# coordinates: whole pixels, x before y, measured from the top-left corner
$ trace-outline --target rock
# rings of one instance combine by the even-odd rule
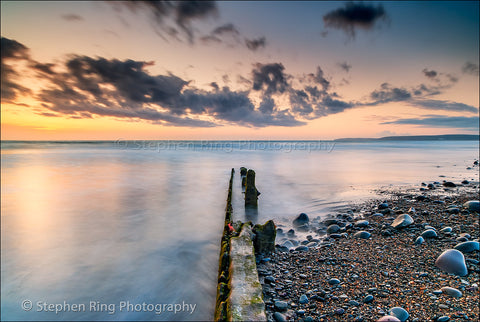
[[[372,235],[369,232],[365,231],[361,231],[357,232],[353,235],[356,238],[367,239]]]
[[[356,221],[354,225],[357,227],[367,227],[369,225],[369,221],[367,220],[358,220],[360,221]]]
[[[467,185],[465,184],[469,184],[469,181],[467,180],[464,180],[460,183]]]
[[[280,322],[286,322],[287,320],[285,316],[281,313],[277,312],[274,312],[273,316],[275,321]]]
[[[448,316],[440,316],[442,317],[438,317],[436,321],[439,322],[445,322],[450,320],[450,317]]]
[[[435,230],[429,229],[421,233],[421,236],[424,238],[436,238],[437,236],[437,232],[436,234]]]
[[[335,234],[330,234],[329,237],[331,238],[338,239],[343,237],[342,234],[334,233]]]
[[[296,227],[302,226],[309,223],[309,216],[304,213],[302,213],[296,217],[293,221],[293,225]]]
[[[388,311],[389,315],[395,316],[397,318],[402,322],[407,320],[409,316],[409,313],[404,309],[400,307],[396,307],[392,308]]]
[[[340,315],[344,314],[345,312],[346,311],[342,308],[339,308],[335,309],[335,314]]]
[[[364,303],[369,303],[373,302],[374,298],[373,295],[369,294],[370,295],[365,296],[363,300]]]
[[[350,300],[349,303],[351,306],[359,306],[360,304],[360,303],[354,300]]]
[[[446,187],[456,187],[457,185],[452,182],[449,182],[447,181],[443,183],[443,186]]]
[[[462,297],[462,292],[455,288],[449,287],[442,287],[441,289],[443,293],[444,293],[450,296],[455,298],[459,298]]]
[[[286,311],[288,308],[288,303],[284,301],[276,301],[274,304],[275,309],[278,311]]]
[[[332,278],[328,280],[328,284],[333,285],[340,284],[340,280],[335,278]]]
[[[253,231],[255,235],[253,239],[254,248],[256,254],[267,254],[271,253],[275,251],[275,246],[276,228],[274,223],[271,219],[263,225],[256,224],[253,228]]]
[[[327,234],[337,233],[340,229],[340,227],[336,224],[332,224],[327,227]]]
[[[414,243],[416,245],[420,245],[424,242],[424,238],[422,236],[418,236],[420,237],[417,237]]]
[[[464,203],[463,206],[464,207],[469,210],[469,211],[474,212],[480,213],[480,202],[477,200],[471,200]]]
[[[410,215],[406,214],[402,214],[398,215],[391,225],[393,227],[397,229],[400,229],[406,227],[410,225],[414,222],[413,218]]]
[[[471,253],[471,252],[480,250],[480,246],[478,241],[465,241],[455,246],[454,249],[458,250],[465,254],[466,253]]]
[[[297,310],[296,314],[297,313],[299,315],[303,316],[305,314],[305,310]]]
[[[337,219],[329,218],[330,219],[325,219],[323,222],[323,224],[327,226],[335,224],[337,224],[338,220]]]
[[[308,297],[304,294],[300,296],[299,301],[300,304],[305,304],[309,302],[309,301]]]
[[[460,213],[460,209],[455,207],[451,207],[453,208],[449,208],[448,207],[447,212],[451,214],[456,214]]]
[[[288,236],[291,237],[295,235],[295,231],[292,229],[290,229],[287,233]]]
[[[385,209],[389,207],[388,203],[382,203],[378,205],[378,209]]]
[[[452,228],[447,226],[447,227],[442,228],[441,231],[441,232],[445,233],[449,233],[452,232]]]
[[[377,320],[377,322],[400,322],[400,320],[396,317],[391,315],[388,315],[384,316]]]
[[[448,273],[454,274],[460,276],[464,276],[468,274],[468,271],[465,263],[465,259],[463,254],[459,250],[453,249],[448,249],[441,254],[437,259],[435,265],[442,270]]]
[[[294,249],[297,251],[308,251],[309,248],[308,247],[304,245],[301,245],[297,247]]]

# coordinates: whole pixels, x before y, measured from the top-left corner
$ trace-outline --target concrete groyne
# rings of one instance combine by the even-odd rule
[[[221,248],[220,252],[216,303],[214,321],[266,321],[265,306],[263,299],[262,289],[259,279],[256,264],[256,255],[274,250],[274,244],[276,228],[272,220],[263,225],[254,225],[250,222],[244,223],[240,221],[233,222],[233,209],[232,204],[233,184],[235,172],[232,168],[228,189],[227,202],[225,210],[225,221],[221,241]],[[241,168],[242,187],[245,182],[248,189],[250,182],[250,198],[248,203],[245,195],[245,207],[257,207],[258,193],[255,186],[255,172],[251,170],[246,171],[246,168]]]

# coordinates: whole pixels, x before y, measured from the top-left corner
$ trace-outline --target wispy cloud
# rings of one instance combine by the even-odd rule
[[[60,16],[62,17],[61,18],[67,21],[74,22],[82,21],[85,19],[81,16],[76,14],[64,14]]]
[[[398,119],[394,121],[384,122],[380,124],[401,124],[416,125],[424,127],[435,127],[448,128],[471,129],[479,129],[479,117],[477,116],[472,117],[454,116],[428,116],[430,117],[416,118],[406,118]]]
[[[479,76],[479,66],[480,65],[469,62],[467,62],[463,65],[462,70],[462,72],[466,74],[469,74],[475,76]]]

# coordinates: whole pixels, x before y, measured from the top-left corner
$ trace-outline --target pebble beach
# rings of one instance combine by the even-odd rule
[[[385,191],[383,199],[356,205],[341,213],[331,214],[329,218],[309,218],[307,214],[299,215],[291,227],[277,229],[276,252],[267,257],[257,258],[257,267],[262,286],[268,321],[479,321],[479,274],[480,270],[478,244],[479,233],[478,182],[450,183],[435,182],[399,191]]]

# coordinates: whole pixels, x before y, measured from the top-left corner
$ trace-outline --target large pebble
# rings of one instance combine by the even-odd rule
[[[340,228],[337,224],[333,224],[329,226],[328,225],[327,232],[329,234],[337,233],[340,229]]]
[[[471,200],[466,202],[462,205],[470,211],[480,212],[480,202],[477,200]]]
[[[280,244],[285,247],[289,248],[289,249],[294,247],[293,243],[289,240],[285,241],[284,243]]]
[[[304,294],[300,296],[299,301],[300,304],[305,304],[309,302],[309,301],[308,297]]]
[[[367,227],[369,225],[369,221],[367,220],[360,220],[355,222],[355,226],[360,227]]]
[[[389,315],[395,316],[397,318],[402,322],[407,320],[409,316],[409,313],[404,309],[400,307],[396,307],[392,308],[388,311]]]
[[[297,247],[294,249],[297,251],[308,251],[309,248],[308,247],[304,245],[301,245]]]
[[[307,214],[303,213],[302,213],[293,220],[293,225],[297,227],[302,226],[309,223],[309,218]]]
[[[462,297],[462,292],[455,288],[449,287],[442,287],[441,289],[443,293],[447,294],[448,295],[453,297],[458,298]]]
[[[477,241],[465,241],[455,246],[454,249],[458,250],[465,254],[466,253],[470,253],[474,251],[478,251],[480,247],[479,242]]]
[[[414,221],[412,217],[410,215],[406,214],[399,214],[401,215],[397,216],[393,223],[392,222],[391,226],[397,229],[403,228],[408,226],[412,224]]]
[[[414,245],[420,245],[424,242],[424,238],[422,236],[418,236],[420,237],[417,237],[414,243],[416,244]]]
[[[388,315],[384,316],[377,320],[377,322],[400,322],[400,320],[396,317],[391,315]]]
[[[275,321],[280,322],[286,322],[287,320],[285,316],[282,313],[276,312],[273,315],[273,316],[275,320]]]
[[[448,316],[442,316],[436,319],[438,320],[435,321],[440,322],[445,322],[450,320],[450,317]]]
[[[274,305],[277,310],[280,311],[286,311],[288,308],[288,303],[284,301],[276,301]]]
[[[335,285],[340,283],[340,280],[335,278],[331,278],[333,279],[328,280],[328,283],[331,285]]]
[[[371,303],[374,299],[373,295],[368,295],[364,297],[363,302],[366,303]]]
[[[437,237],[437,232],[436,234],[435,230],[429,229],[422,232],[421,236],[424,238],[433,238]]]
[[[369,232],[365,231],[361,231],[357,232],[353,235],[356,238],[367,239],[372,235]]]
[[[435,263],[436,266],[446,272],[449,273],[461,276],[464,276],[468,274],[468,271],[465,263],[465,259],[463,254],[459,250],[453,249],[448,249],[441,254],[437,259]]]
[[[449,233],[452,232],[452,228],[448,226],[443,228],[442,227],[441,232],[445,233]]]

